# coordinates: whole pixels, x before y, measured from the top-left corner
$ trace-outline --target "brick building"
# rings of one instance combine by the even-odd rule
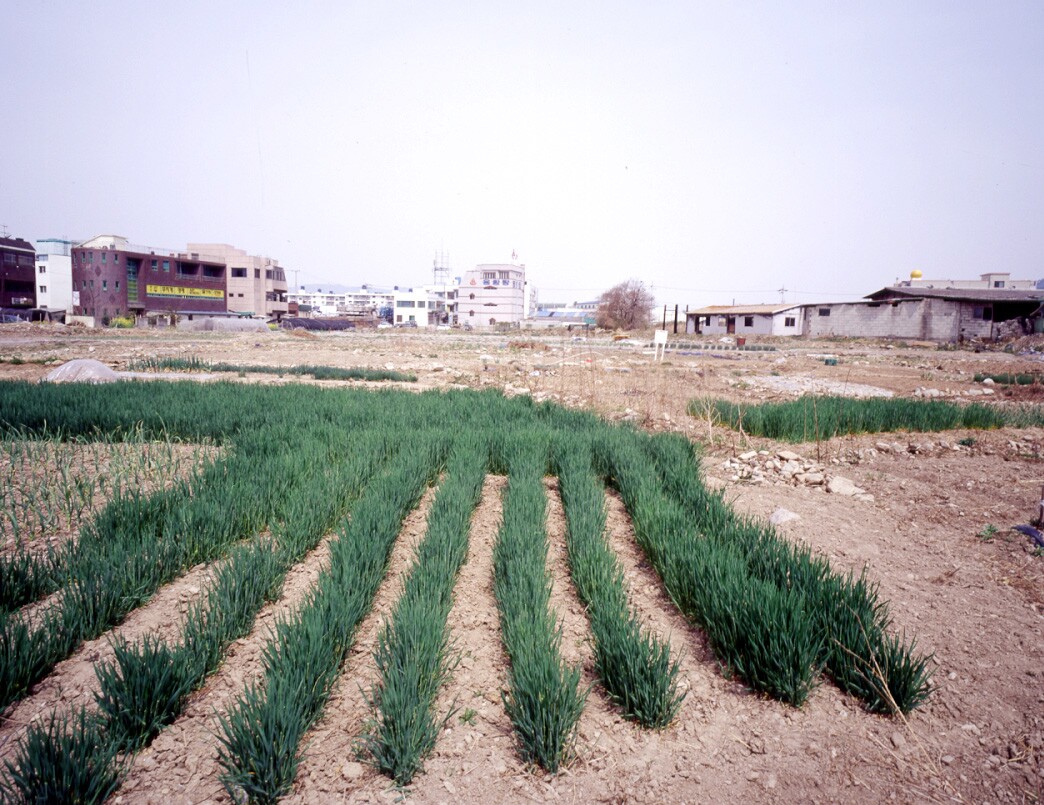
[[[173,314],[188,319],[227,315],[227,271],[224,263],[202,258],[195,252],[173,252],[132,245],[122,236],[101,235],[84,242],[72,250],[73,314],[103,325],[118,316],[146,317]]]
[[[36,307],[36,272],[35,249],[31,243],[20,238],[0,237],[0,308],[22,308],[28,310]]]

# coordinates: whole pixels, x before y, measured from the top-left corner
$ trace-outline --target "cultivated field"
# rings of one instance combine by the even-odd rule
[[[658,364],[641,343],[553,336],[381,332],[242,335],[112,332],[6,325],[0,327],[0,419],[15,427],[0,444],[4,489],[0,749],[8,795],[61,773],[121,802],[269,801],[419,801],[594,801],[1037,802],[1044,786],[1044,555],[1011,527],[1036,517],[1044,486],[1044,432],[1034,424],[1040,384],[978,383],[975,377],[1041,374],[1035,353],[940,351],[929,345],[764,341],[741,353],[714,342],[685,341]],[[953,402],[986,418],[949,422],[958,429],[831,436],[829,430],[856,409],[824,398],[856,395]],[[64,361],[89,357],[128,372],[182,366],[202,381],[85,387],[30,384]],[[818,396],[784,418],[807,440],[764,434],[754,408],[726,427],[735,405],[794,400],[802,392]],[[798,516],[772,528],[767,519],[781,508]],[[916,416],[875,407],[877,419]]]

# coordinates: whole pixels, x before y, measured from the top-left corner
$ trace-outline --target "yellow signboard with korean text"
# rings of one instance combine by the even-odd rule
[[[147,296],[152,297],[185,298],[204,299],[224,299],[225,294],[224,290],[218,289],[195,288],[180,286],[158,285],[149,284],[146,288]]]

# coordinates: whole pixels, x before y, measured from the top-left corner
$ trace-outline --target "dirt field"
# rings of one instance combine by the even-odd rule
[[[506,669],[491,586],[491,550],[500,519],[500,478],[488,478],[450,620],[461,660],[441,704],[460,707],[408,795],[415,802],[1039,802],[1044,791],[1044,560],[1012,526],[1035,518],[1044,485],[1044,432],[1037,429],[855,437],[795,446],[750,439],[686,414],[687,401],[705,394],[739,400],[787,399],[802,391],[935,396],[1003,405],[1013,400],[1035,401],[1040,387],[986,387],[972,381],[976,372],[1042,372],[1044,355],[944,350],[934,346],[773,340],[770,352],[707,350],[717,342],[689,342],[657,364],[640,344],[550,336],[373,331],[309,335],[91,331],[42,325],[1,325],[0,378],[36,380],[67,359],[91,357],[122,371],[143,358],[181,357],[246,364],[392,368],[417,374],[416,389],[490,386],[634,421],[651,430],[677,430],[702,444],[707,482],[724,487],[737,510],[764,519],[781,507],[799,516],[779,527],[786,537],[812,545],[839,569],[868,567],[891,606],[896,625],[934,655],[936,694],[907,720],[871,716],[826,682],[800,711],[753,695],[743,685],[723,677],[702,635],[684,623],[635,546],[630,523],[617,497],[608,495],[612,543],[625,567],[633,599],[649,624],[681,653],[686,698],[676,723],[658,734],[639,730],[615,715],[599,688],[592,688],[577,736],[575,761],[555,778],[523,769],[513,750],[511,729],[500,700]],[[276,616],[300,601],[327,554],[321,546],[289,575],[281,602],[264,610],[251,635],[235,644],[223,666],[193,698],[184,715],[137,758],[115,801],[170,803],[228,802],[217,776],[215,717],[260,669],[260,648]],[[375,609],[364,622],[346,674],[312,736],[290,802],[393,802],[403,793],[355,757],[353,746],[368,716],[360,687],[373,682],[372,647],[423,530],[429,496],[407,522]],[[92,695],[94,662],[111,654],[106,638],[82,647],[26,699],[0,716],[0,758],[10,758],[23,725]],[[563,622],[566,659],[584,663],[587,683],[594,681],[588,625],[565,572],[562,511],[555,484],[548,481],[555,605]],[[858,496],[830,494],[823,484],[792,483],[769,471],[760,481],[740,478],[727,460],[757,450],[791,450],[829,476],[844,476],[864,491]],[[171,632],[209,570],[196,567],[121,625],[122,635]],[[219,375],[236,382],[284,383],[277,375]]]

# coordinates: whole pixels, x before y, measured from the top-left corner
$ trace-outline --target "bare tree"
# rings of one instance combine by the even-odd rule
[[[649,321],[650,313],[655,304],[654,296],[640,280],[630,279],[611,288],[600,296],[596,319],[598,326],[607,329],[638,329],[646,327]]]

